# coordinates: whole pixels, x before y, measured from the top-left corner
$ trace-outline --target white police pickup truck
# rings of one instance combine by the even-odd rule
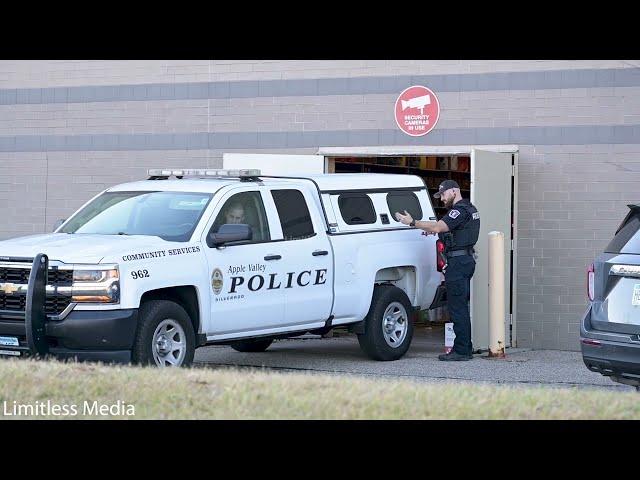
[[[413,175],[331,174],[300,178],[260,176],[260,170],[203,170],[150,170],[148,180],[113,186],[90,200],[51,234],[35,235],[0,242],[0,355],[30,355],[175,366],[191,364],[197,346],[226,343],[241,352],[264,352],[274,340],[312,332],[322,334],[337,326],[346,326],[358,336],[363,351],[376,360],[396,360],[406,353],[413,337],[413,317],[417,311],[442,305],[444,297],[438,239],[395,221],[394,212],[408,210],[415,219],[436,219],[423,180]]]

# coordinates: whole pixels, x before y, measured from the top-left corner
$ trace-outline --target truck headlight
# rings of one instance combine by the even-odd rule
[[[96,303],[118,303],[120,298],[119,273],[117,266],[96,266],[75,268],[73,274],[72,301],[83,303],[89,302]]]

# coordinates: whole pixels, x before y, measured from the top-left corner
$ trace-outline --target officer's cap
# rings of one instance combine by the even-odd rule
[[[438,192],[434,193],[433,197],[437,199],[439,199],[443,193],[447,190],[454,188],[460,188],[457,182],[453,180],[449,179],[445,180],[440,184]]]

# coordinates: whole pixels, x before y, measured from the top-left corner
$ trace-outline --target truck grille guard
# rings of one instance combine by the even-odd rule
[[[36,355],[45,356],[48,352],[48,345],[46,339],[45,324],[47,317],[45,308],[46,298],[46,290],[48,270],[48,257],[44,254],[37,254],[34,259],[29,277],[26,308],[25,315],[25,321],[27,344],[31,353]]]
[[[46,304],[47,302],[47,287],[49,264],[48,256],[44,254],[37,254],[33,260],[30,272],[28,278],[28,284],[26,296],[26,306],[24,314],[24,323],[26,335],[26,347],[24,344],[9,347],[3,346],[2,349],[8,349],[43,357],[47,355],[49,351],[49,347],[46,338],[46,329],[45,324],[47,320]],[[2,258],[8,260],[17,260],[12,259]],[[20,259],[18,260],[24,261],[27,259]]]

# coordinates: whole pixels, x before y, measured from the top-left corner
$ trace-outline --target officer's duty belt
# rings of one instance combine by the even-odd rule
[[[467,248],[465,249],[461,249],[449,251],[445,253],[446,257],[448,258],[467,255],[473,255],[474,253],[474,249],[472,248]]]

